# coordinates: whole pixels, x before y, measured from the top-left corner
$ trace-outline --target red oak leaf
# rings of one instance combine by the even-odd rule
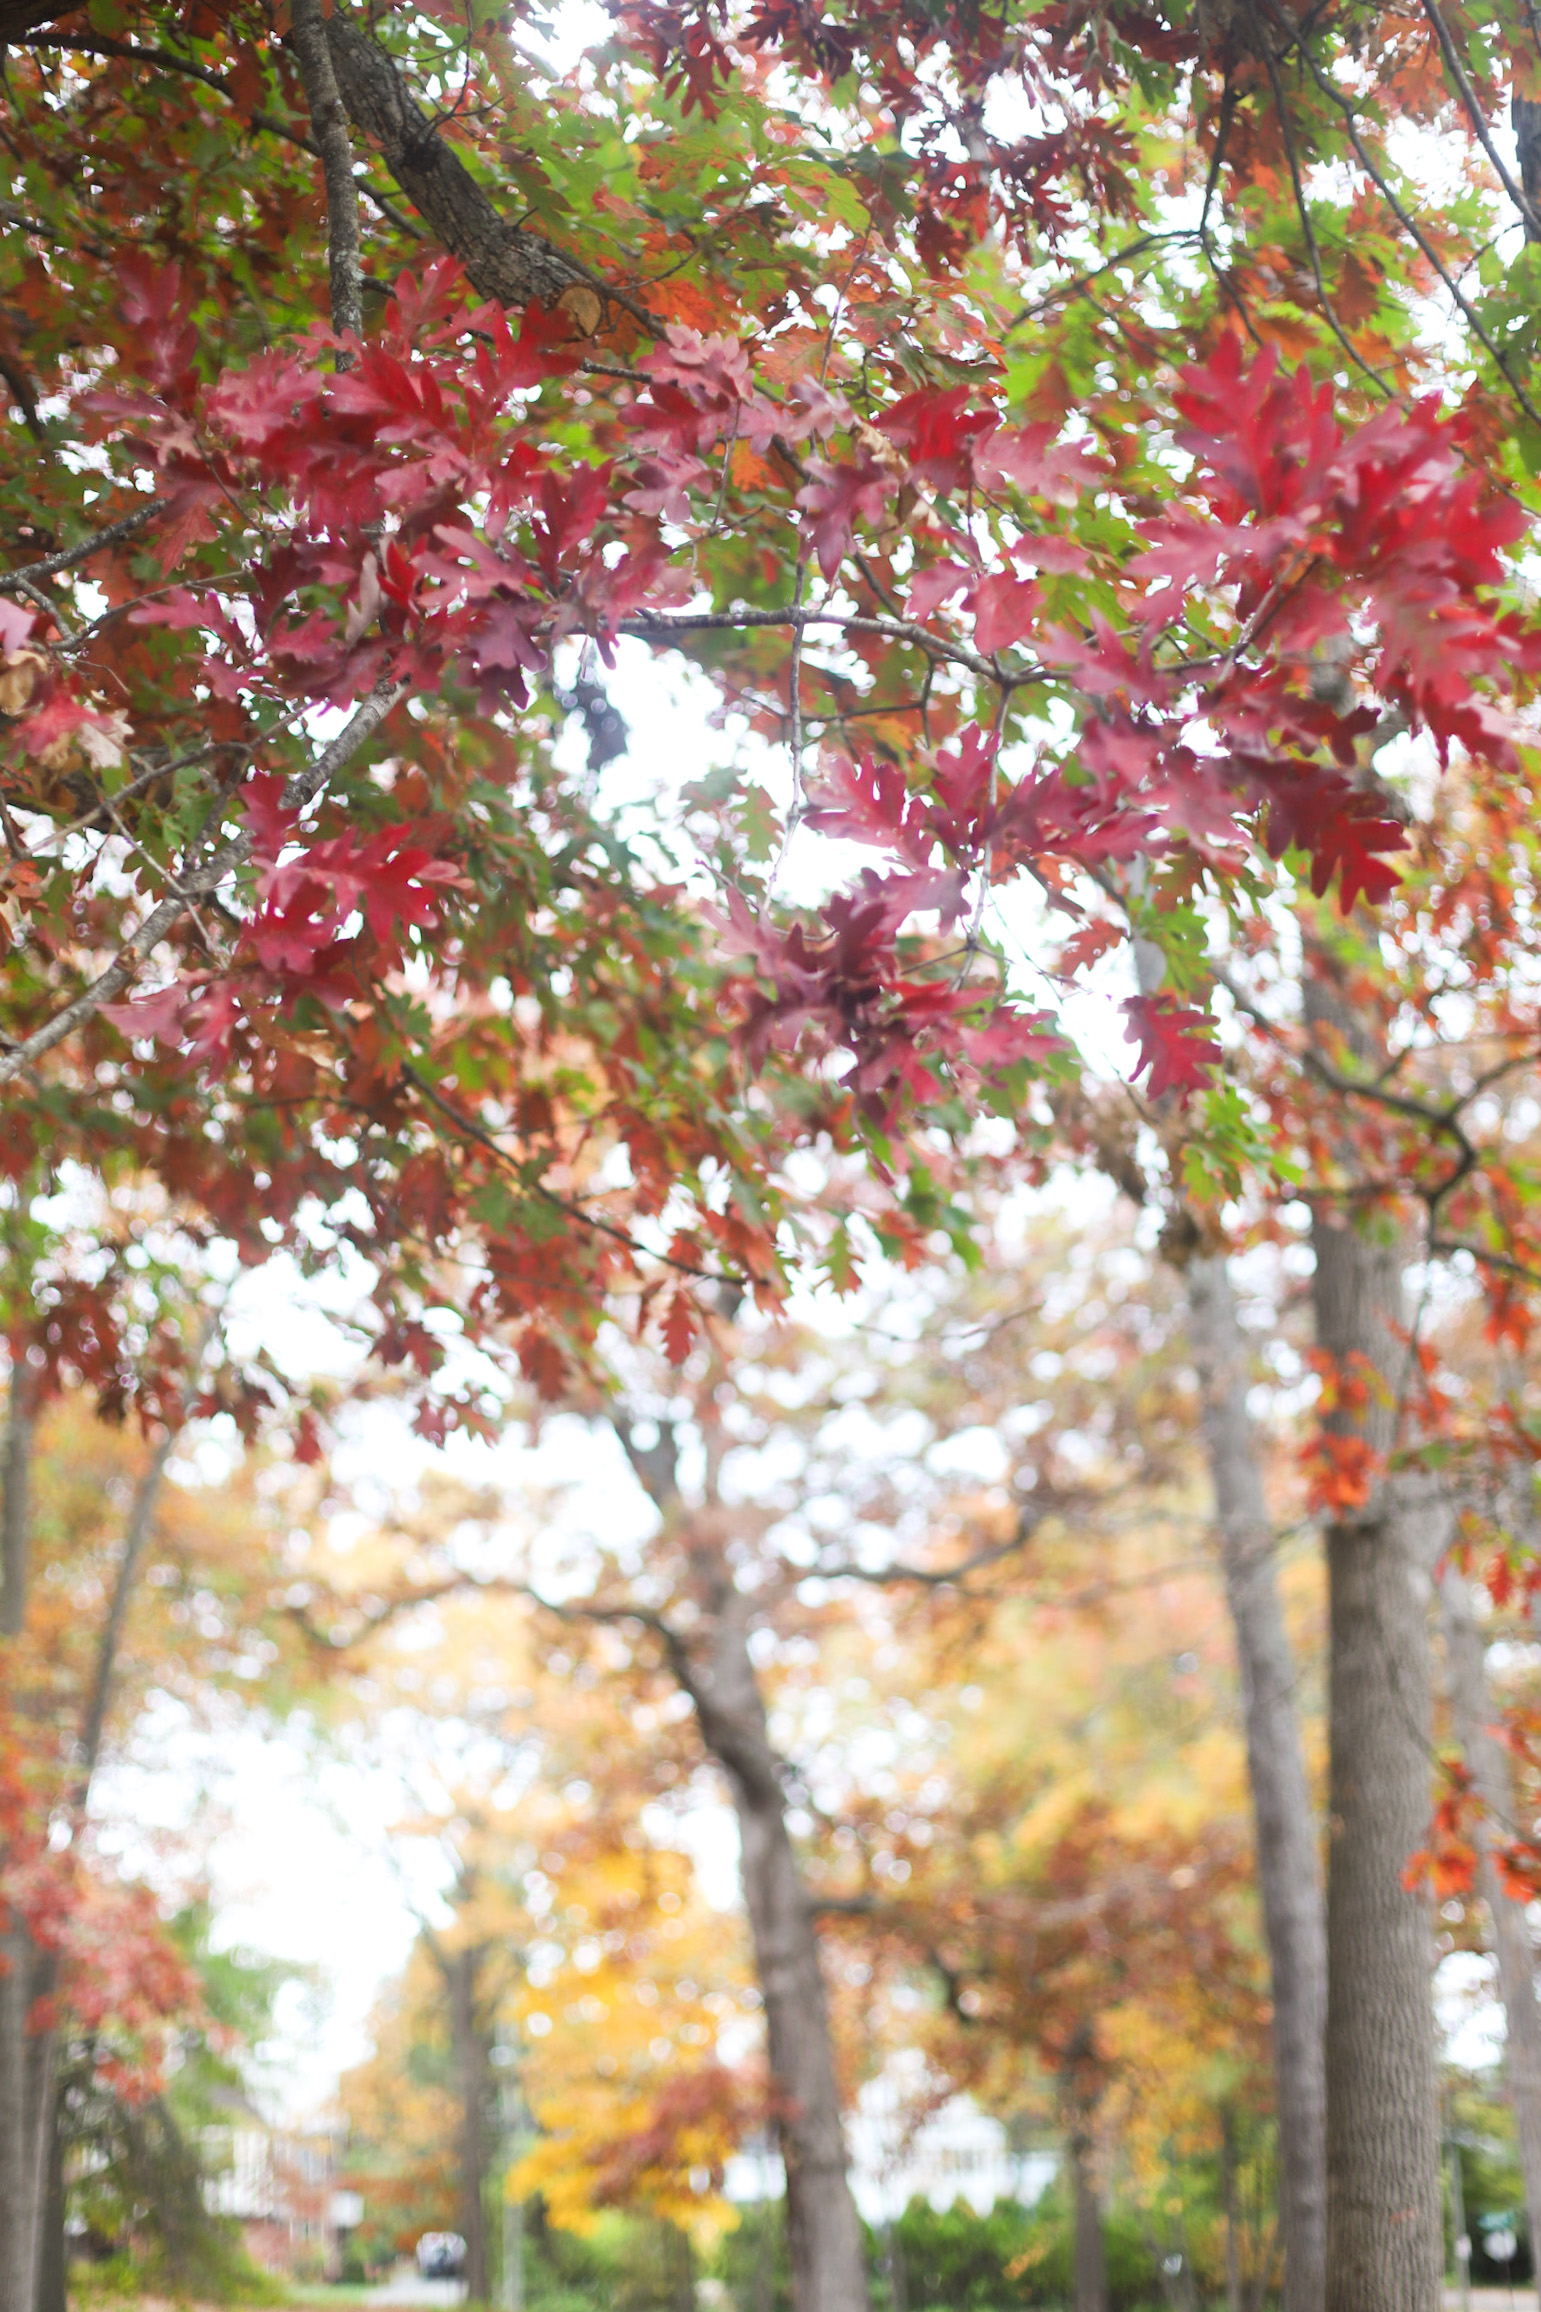
[[[681,1285],[672,1294],[664,1322],[663,1337],[666,1354],[671,1365],[680,1366],[686,1361],[698,1330],[695,1313],[689,1294]]]
[[[1174,1090],[1185,1100],[1190,1091],[1203,1082],[1206,1070],[1220,1062],[1220,1046],[1207,1031],[1210,1024],[1208,1013],[1159,997],[1136,996],[1127,999],[1121,1007],[1127,1021],[1126,1039],[1140,1047],[1135,1074],[1151,1069],[1148,1095],[1153,1101]]]
[[[863,450],[853,465],[834,465],[822,460],[809,460],[809,470],[814,478],[800,491],[798,502],[812,518],[811,535],[823,576],[832,581],[851,545],[856,521],[878,522],[896,485],[895,477],[869,453]]]

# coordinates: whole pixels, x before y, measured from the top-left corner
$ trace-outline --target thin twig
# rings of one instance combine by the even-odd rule
[[[1437,0],[1423,0],[1424,11],[1435,33],[1444,60],[1475,133],[1509,198],[1519,212],[1531,239],[1541,241],[1541,215],[1521,185],[1515,181],[1495,145],[1472,86]]]
[[[1325,284],[1320,256],[1296,148],[1285,91],[1269,40],[1251,5],[1251,0],[1247,0],[1248,11],[1269,78],[1308,260],[1321,307],[1330,329],[1353,364],[1388,398],[1395,399],[1395,391],[1368,360],[1354,346],[1340,320]]]
[[[1523,412],[1534,422],[1541,425],[1541,415],[1505,355],[1419,225],[1409,213],[1372,158],[1360,132],[1356,107],[1321,67],[1306,40],[1299,41],[1299,54],[1323,94],[1335,105],[1344,118],[1347,134],[1359,163],[1451,296],[1452,300],[1510,388]],[[1277,0],[1263,0],[1276,21],[1281,21]]]
[[[742,1288],[761,1281],[749,1273],[706,1268],[650,1248],[621,1226],[538,1183],[524,1183],[529,1193],[590,1228],[617,1241],[635,1254],[698,1280]],[[401,1072],[432,1105],[437,1108],[456,1129],[508,1169],[521,1174],[518,1160],[500,1145],[496,1137],[447,1098],[410,1063],[403,1063]]]
[[[212,69],[170,50],[91,34],[83,35],[28,33],[27,46],[142,63],[198,81],[236,106],[240,101],[231,85]],[[319,158],[319,149],[311,139],[271,114],[258,109],[248,116],[252,130],[276,136]]]
[[[823,624],[845,631],[874,633],[905,641],[937,657],[964,666],[991,685],[1013,690],[1050,680],[1050,670],[1037,664],[1007,674],[991,661],[964,646],[947,642],[913,621],[802,607],[795,602],[785,608],[765,610],[746,608],[723,611],[639,613],[618,622],[617,631],[646,638],[702,631],[731,631],[755,628],[795,628]]]
[[[5,582],[8,588],[20,594],[54,623],[63,642],[70,644],[77,639],[74,629],[58,605],[46,594],[29,580],[12,574]]]
[[[0,592],[26,587],[38,580],[76,566],[100,552],[131,538],[167,509],[167,501],[158,497],[149,501],[127,516],[95,533],[86,541],[10,571],[0,571]]]
[[[79,996],[28,1037],[0,1054],[0,1085],[10,1082],[129,988],[146,958],[171,931],[193,903],[213,893],[224,879],[248,860],[252,837],[244,831],[227,842],[200,867],[184,875],[179,889],[160,902],[124,941],[112,963]],[[289,780],[282,795],[285,808],[300,811],[369,738],[406,692],[406,684],[383,679],[311,766]]]

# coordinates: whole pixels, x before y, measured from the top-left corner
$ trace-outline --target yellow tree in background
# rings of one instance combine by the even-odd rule
[[[741,1923],[704,1902],[688,1856],[668,1843],[668,1822],[647,1812],[688,1770],[677,1722],[661,1718],[617,1636],[586,1630],[571,1650],[551,1646],[549,1622],[517,1591],[426,1580],[448,1533],[472,1534],[493,1506],[474,1490],[436,1480],[397,1518],[314,1542],[294,1611],[362,1723],[396,1728],[395,1761],[422,1801],[395,1826],[401,1849],[435,1850],[439,1899],[420,1903],[421,1930],[404,1974],[375,2015],[375,2054],[343,2083],[355,2176],[399,2247],[423,2229],[452,2222],[467,2237],[471,2295],[484,2292],[490,2258],[489,2200],[505,2178],[516,2201],[538,2195],[549,2222],[583,2232],[611,2208],[646,2212],[705,2241],[732,2218],[720,2195],[725,2159],[742,2134],[765,2119],[766,2092],[754,2051],[759,2033]],[[406,1720],[415,1752],[400,1750]]]

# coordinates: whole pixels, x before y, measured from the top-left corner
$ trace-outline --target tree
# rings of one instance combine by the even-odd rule
[[[886,1716],[895,1728],[892,1771],[846,1817],[858,1836],[820,1861],[817,1896],[865,1955],[875,1987],[849,1991],[864,2039],[925,2046],[936,2092],[965,2083],[1005,2115],[1033,2108],[1047,2078],[1075,2212],[1077,2301],[1106,2302],[1103,2236],[1110,2183],[1133,2174],[1156,2265],[1174,2255],[1208,2287],[1220,2285],[1228,2234],[1248,2285],[1262,2293],[1277,2275],[1272,2222],[1250,2237],[1223,2191],[1229,2125],[1247,2132],[1254,2169],[1269,2114],[1266,1990],[1257,1965],[1242,1747],[1237,1739],[1220,1584],[1206,1549],[1191,1385],[1170,1356],[1182,1313],[1112,1227],[1097,1263],[1083,1255],[1074,1284],[1051,1266],[1053,1315],[1035,1307],[1029,1277],[998,1271],[951,1316],[927,1377],[925,1350],[895,1371],[892,1386],[915,1403],[959,1408],[976,1465],[988,1466],[985,1437],[1001,1441],[1000,1478],[956,1485],[944,1512],[948,1555],[974,1554],[1000,1526],[1006,1486],[1051,1503],[1024,1551],[969,1587],[926,1590],[895,1612],[893,1658],[873,1679],[883,1704],[853,1703],[869,1753]],[[1034,1458],[1012,1470],[1025,1432]]]
[[[604,1675],[551,1649],[525,1595],[509,1583],[444,1582],[441,1569],[460,1547],[485,1564],[502,1508],[487,1493],[434,1476],[418,1501],[337,1545],[327,1528],[346,1491],[329,1478],[314,1502],[304,1581],[285,1585],[289,1613],[310,1641],[336,1736],[403,1784],[415,1802],[391,1835],[420,1925],[410,1962],[377,2011],[374,2057],[344,2082],[352,2172],[364,2193],[376,2252],[408,2245],[422,2230],[450,2224],[468,2240],[468,2281],[486,2294],[499,2226],[487,2216],[500,2194],[537,2195],[543,2221],[580,2233],[614,2209],[702,2235],[721,2226],[721,2165],[740,2134],[765,2118],[764,2081],[717,2040],[750,1997],[732,1924],[702,1905],[689,1864],[646,1817],[668,1790],[670,1742],[646,1742],[619,1659]]]
[[[1160,1245],[1184,1283],[1188,1311],[1187,1344],[1197,1371],[1209,1477],[1240,1672],[1260,1891],[1269,1951],[1279,2135],[1280,2211],[1286,2308],[1315,2312],[1325,2300],[1327,2212],[1326,2048],[1327,1944],[1318,1814],[1309,1784],[1296,1705],[1297,1669],[1275,1573],[1276,1522],[1270,1511],[1263,1442],[1250,1408],[1253,1347],[1240,1323],[1229,1258],[1211,1202],[1183,1187],[1184,1126],[1170,1093],[1159,1111],[1167,1148],[1166,1179],[1152,1182],[1137,1150],[1138,1119],[1118,1092],[1076,1087],[1056,1104],[1057,1121],[1081,1162],[1091,1161],[1140,1207],[1157,1197],[1165,1208]],[[1136,958],[1153,977],[1161,959],[1148,945],[1137,945]]]
[[[1513,1464],[1512,1431],[1476,1408],[1494,1403],[1494,1345],[1527,1320],[1511,1303],[1529,1256],[1521,1138],[1504,1127],[1509,1082],[1520,1075],[1528,1000],[1515,973],[1512,908],[1529,883],[1528,841],[1505,844],[1515,790],[1476,770],[1446,789],[1420,828],[1408,878],[1384,911],[1374,941],[1302,908],[1304,970],[1296,996],[1277,977],[1261,1003],[1252,965],[1234,986],[1255,1037],[1275,1117],[1284,1120],[1311,1206],[1323,1422],[1311,1455],[1315,1501],[1326,1520],[1334,1625],[1333,1825],[1328,1907],[1343,1945],[1333,1965],[1328,2165],[1352,2218],[1332,2286],[1373,2302],[1419,2233],[1416,2282],[1404,2267],[1397,2289],[1438,2287],[1441,2235],[1432,2017],[1425,1996],[1432,1953],[1427,1913],[1404,1879],[1430,1808],[1429,1745],[1428,1579],[1485,1455]],[[1474,1251],[1485,1286],[1487,1342],[1458,1386],[1441,1377],[1454,1334],[1449,1314],[1435,1327],[1436,1291],[1458,1309],[1472,1288],[1458,1274],[1436,1289],[1433,1262],[1466,1263]],[[1413,1257],[1427,1264],[1417,1308],[1404,1298],[1403,1274]],[[1354,2038],[1377,2015],[1374,2062]],[[1467,983],[1459,1006],[1448,1004],[1452,973]]]
[[[569,1599],[562,1614],[641,1624],[691,1697],[706,1745],[727,1768],[741,1827],[742,1863],[768,2017],[773,2082],[794,2088],[819,2018],[805,1997],[774,2030],[784,1946],[767,1945],[756,1918],[755,1872],[770,1878],[777,1829],[800,1893],[801,1947],[820,1966],[808,1913],[824,1920],[826,1945],[846,1919],[902,1922],[907,1915],[955,1993],[978,1972],[1004,1974],[1027,2012],[1052,2011],[1039,2041],[1061,2080],[1065,2139],[1078,2153],[1086,2262],[1097,2251],[1092,2178],[1101,2166],[1101,1995],[1074,1973],[1094,1936],[1115,1970],[1139,1971],[1155,1886],[1172,1906],[1167,1961],[1191,1967],[1196,1901],[1182,1889],[1214,1874],[1231,1886],[1240,1854],[1189,1879],[1186,1852],[1125,1862],[1094,1798],[1047,1868],[1046,1906],[1059,1923],[1036,1932],[1031,1897],[1009,1895],[978,1929],[991,1957],[975,1961],[971,1923],[952,1922],[970,1956],[959,1960],[947,1930],[898,1889],[959,1837],[957,1789],[917,1810],[932,1842],[909,1842],[906,1798],[831,1771],[827,1692],[882,1647],[898,1609],[880,1602],[868,1613],[836,1598],[914,1594],[921,1619],[935,1611],[953,1678],[998,1657],[1004,1678],[1046,1708],[1032,1665],[1033,1606],[991,1623],[978,1584],[1037,1592],[1048,1564],[1100,1591],[1087,1533],[1108,1520],[1111,1586],[1161,1579],[1161,1556],[1190,1514],[1189,1422],[1157,1377],[1156,1319],[1136,1294],[1118,1315],[1109,1308],[1119,1251],[1071,1288],[1064,1235],[1046,1226],[993,1265],[991,1288],[955,1302],[894,1298],[892,1343],[881,1313],[849,1348],[741,1333],[731,1363],[692,1357],[667,1395],[657,1380],[637,1411],[616,1414],[634,1466],[659,1505],[662,1529],[624,1596],[619,1562],[592,1602]],[[906,1785],[937,1776],[938,1761],[913,1699],[935,1683],[934,1656],[904,1656]],[[955,1428],[975,1437],[986,1420],[998,1426],[1003,1477],[985,1487],[956,1478],[945,1465]],[[869,2063],[883,2035],[837,1986],[836,2041],[825,2061],[837,2077],[840,2043]],[[965,1850],[937,1900],[942,1919],[984,1903],[979,1856]],[[1007,1793],[982,1800],[981,1850],[1026,1837]],[[784,1760],[759,1823],[740,1792],[746,1754]],[[1070,1674],[1052,1586],[1044,1600],[1064,1710],[1079,1717],[1087,1699]],[[1051,1827],[1074,1813],[1076,1783],[1036,1764]],[[760,1686],[783,1649],[787,1667],[770,1691],[788,1735],[769,1743]],[[1065,1370],[1030,1410],[1022,1406],[1023,1371]],[[1148,1577],[1130,1561],[1143,1523],[1158,1558]],[[1051,1989],[1059,1933],[1072,1953],[1062,1998]],[[804,1680],[818,1733],[797,1737],[797,1695]],[[797,1825],[789,1798],[803,1817],[840,1826],[833,1839]],[[788,2160],[796,2272],[796,2174]],[[1036,1303],[1052,1294],[1061,1312],[1051,1321]],[[1018,1741],[1017,1714],[997,1712]]]
[[[1230,1604],[1241,1668],[1260,1885],[1270,1950],[1274,2055],[1279,2103],[1281,2219],[1285,2262],[1285,2305],[1308,2312],[1324,2298],[1327,2225],[1326,2042],[1327,1952],[1317,1816],[1310,1792],[1295,1705],[1297,1669],[1281,1606],[1273,1565],[1274,1531],[1267,1510],[1257,1441],[1248,1411],[1245,1349],[1226,1260],[1193,1251],[1186,1268],[1191,1325]]]
[[[237,1485],[216,1511],[166,1474],[181,1423],[139,1441],[101,1422],[74,1392],[10,1421],[6,1503],[23,1540],[28,1583],[18,1628],[6,1636],[0,1889],[6,1927],[0,2062],[7,2188],[0,2201],[9,2285],[25,2292],[61,2266],[64,2204],[47,2183],[74,2122],[58,2095],[139,2125],[122,2101],[154,2097],[174,2024],[200,2010],[195,1978],[162,1927],[147,1891],[121,1882],[93,1850],[92,1780],[103,1751],[127,1733],[152,1686],[202,1702],[218,1691],[245,1693],[255,1670],[272,1675],[271,1700],[282,1697],[283,1623],[269,1618],[265,1519],[250,1490]]]
[[[718,2058],[716,2037],[741,1988],[722,1920],[704,1909],[684,1856],[650,1845],[633,1823],[574,1805],[537,1781],[511,1809],[462,1792],[460,1810],[439,1831],[457,1841],[448,1923],[425,1923],[405,1972],[377,2010],[374,2055],[342,2084],[351,2129],[350,2172],[363,2191],[377,2247],[398,2250],[426,2229],[451,2223],[467,2240],[467,2286],[489,2300],[488,2196],[538,2197],[548,2222],[584,2234],[610,2209],[649,2214],[688,2232],[715,2233],[725,2219],[720,2194],[725,2157],[764,2111],[763,2086]],[[513,2093],[536,2134],[509,2166],[507,2129],[495,2106],[494,2083]]]
[[[63,2033],[58,2053],[59,2115],[50,2188],[58,2204],[47,2216],[41,2297],[45,2312],[66,2312],[66,2209],[98,2252],[107,2247],[134,2252],[135,2279],[221,2300],[261,2284],[241,2249],[233,2223],[210,2212],[211,2142],[229,2123],[231,2104],[245,2101],[244,2063],[268,2029],[283,1969],[245,1952],[210,1948],[211,1915],[206,1902],[195,1901],[156,1929],[182,1964],[184,1990],[169,2062],[158,2086],[123,2063],[121,1999]]]
[[[1472,1875],[1488,1916],[1505,2017],[1507,2086],[1514,2113],[1530,2238],[1541,2242],[1541,2009],[1537,2000],[1534,1958],[1525,1911],[1505,1876],[1503,1846],[1516,1821],[1515,1787],[1506,1756],[1494,1731],[1495,1708],[1488,1680],[1485,1642],[1475,1616],[1469,1583],[1453,1562],[1440,1575],[1447,1682],[1455,1734],[1482,1814],[1473,1844]]]

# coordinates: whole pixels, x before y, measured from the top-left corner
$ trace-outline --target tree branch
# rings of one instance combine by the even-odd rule
[[[803,628],[818,624],[852,632],[870,632],[909,642],[936,657],[963,665],[993,686],[1010,691],[1047,680],[1049,669],[1036,665],[1005,675],[998,666],[962,645],[949,643],[914,621],[793,606],[782,609],[739,608],[721,611],[639,613],[618,622],[617,632],[655,638],[692,632],[766,628]]]
[[[82,1724],[76,1786],[71,1809],[77,1820],[84,1816],[100,1752],[124,1626],[151,1531],[166,1468],[184,1424],[165,1430],[135,1488],[107,1615],[98,1640],[91,1691]],[[217,1311],[207,1312],[201,1325],[188,1372],[195,1381],[220,1323]]]
[[[1326,287],[1309,202],[1298,159],[1286,94],[1271,44],[1252,10],[1251,0],[1245,0],[1258,48],[1267,69],[1308,260],[1319,301],[1331,331],[1352,363],[1388,398],[1397,398],[1378,370],[1358,351],[1347,334]]]
[[[1508,196],[1522,217],[1527,240],[1541,240],[1541,217],[1527,190],[1514,180],[1495,145],[1470,80],[1437,0],[1423,0],[1424,11],[1434,31],[1446,66],[1475,133]]]
[[[36,1413],[36,1381],[22,1355],[12,1365],[2,1463],[0,1467],[0,1635],[20,1635],[25,1626],[30,1548],[30,1477]]]
[[[1526,416],[1541,425],[1541,416],[1504,353],[1415,219],[1411,216],[1373,160],[1361,134],[1355,105],[1318,62],[1307,40],[1299,40],[1299,54],[1322,93],[1343,115],[1347,136],[1360,165],[1446,289],[1466,323],[1495,364]],[[1264,0],[1276,22],[1284,23],[1278,0]]]
[[[210,68],[168,49],[92,35],[72,36],[43,34],[31,36],[27,45],[138,62],[196,80],[235,105],[240,101],[232,85]],[[313,139],[270,112],[259,109],[241,117],[253,131],[273,136],[319,158],[322,150]],[[411,238],[421,238],[421,231],[365,180],[358,180],[358,187],[397,230]],[[53,238],[44,227],[30,220],[25,229]]]
[[[636,1254],[694,1279],[739,1288],[764,1281],[750,1273],[704,1268],[667,1253],[654,1251],[622,1227],[537,1182],[526,1191],[599,1233],[608,1236]],[[521,1171],[516,1158],[501,1146],[494,1135],[458,1108],[409,1063],[403,1061],[401,1073],[463,1135],[512,1171]]]
[[[10,1082],[129,988],[145,959],[199,899],[207,896],[250,856],[250,836],[243,831],[213,854],[204,864],[183,876],[177,889],[160,902],[125,941],[113,962],[82,994],[27,1038],[0,1053],[0,1085]],[[298,811],[316,797],[332,775],[357,752],[406,693],[406,684],[383,679],[309,769],[290,778],[282,794],[285,808]]]
[[[956,1586],[972,1573],[1000,1562],[1022,1550],[1052,1509],[1047,1505],[1030,1517],[1024,1512],[1015,1534],[1007,1541],[978,1552],[950,1567],[937,1569],[902,1563],[872,1569],[848,1562],[832,1566],[820,1563],[809,1569],[801,1578],[852,1579],[879,1585],[909,1583],[935,1588]]]
[[[20,590],[37,581],[74,567],[101,552],[134,536],[165,510],[167,501],[157,497],[143,504],[132,513],[94,533],[81,543],[10,571],[0,572],[0,592]]]
[[[362,337],[362,275],[358,206],[346,112],[333,69],[331,51],[318,0],[293,0],[291,42],[299,61],[313,133],[322,159],[327,201],[329,282],[332,325],[339,335]],[[353,355],[338,353],[338,369],[351,366]]]
[[[41,34],[30,37],[27,44],[31,47],[147,64],[201,83],[234,104],[238,101],[232,88],[216,71],[172,50],[88,33],[80,35]],[[252,130],[273,135],[315,156],[320,149],[307,137],[266,111],[258,110],[248,115]]]
[[[481,294],[509,307],[532,303],[582,309],[574,291],[590,289],[629,312],[652,332],[658,327],[652,315],[547,241],[505,221],[485,189],[417,106],[394,59],[368,32],[336,10],[324,22],[337,89],[354,127],[377,143],[389,172]]]

